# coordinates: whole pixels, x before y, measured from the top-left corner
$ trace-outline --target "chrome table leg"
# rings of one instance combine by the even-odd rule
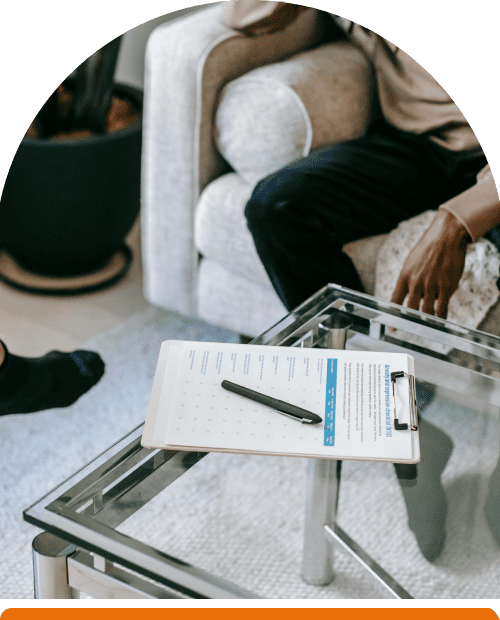
[[[304,543],[301,574],[304,580],[313,585],[326,585],[332,581],[334,576],[333,565],[333,544],[326,538],[324,525],[335,524],[339,490],[341,467],[341,461],[326,459],[311,459],[308,464],[306,506]],[[338,311],[324,322],[328,330],[323,346],[333,349],[345,349],[347,330],[352,324],[349,315]]]
[[[313,585],[326,585],[331,582],[334,576],[333,565],[333,545],[325,536],[325,524],[335,523],[341,468],[341,461],[326,459],[310,459],[308,465],[305,528],[302,568],[302,576],[304,580]]]
[[[32,544],[35,599],[66,599],[79,598],[79,593],[70,586],[68,582],[67,557],[76,551],[76,547],[48,532],[44,532],[35,537]]]

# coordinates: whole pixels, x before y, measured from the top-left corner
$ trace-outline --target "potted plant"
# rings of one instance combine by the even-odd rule
[[[74,292],[94,289],[114,281],[126,271],[132,255],[123,242],[138,215],[140,206],[140,185],[142,92],[134,88],[114,83],[113,77],[120,44],[120,37],[109,43],[79,66],[75,72],[62,83],[46,102],[31,125],[15,156],[6,181],[0,203],[0,278],[20,288],[44,292]]]

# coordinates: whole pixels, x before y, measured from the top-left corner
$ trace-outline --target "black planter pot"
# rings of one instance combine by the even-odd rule
[[[15,156],[6,181],[0,204],[0,245],[22,267],[32,272],[55,277],[77,276],[98,270],[120,249],[139,212],[140,206],[140,180],[142,123],[138,122],[128,128],[109,134],[79,140],[62,142],[30,139],[23,140]],[[113,93],[129,100],[142,111],[142,92],[126,85],[116,85]]]

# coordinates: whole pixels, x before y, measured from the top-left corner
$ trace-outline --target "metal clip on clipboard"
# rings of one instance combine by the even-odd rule
[[[403,371],[396,372],[391,372],[391,378],[394,402],[394,426],[395,430],[407,430],[408,428],[413,431],[418,430],[418,421],[416,399],[416,384],[414,375],[411,375]],[[399,423],[396,410],[395,391],[395,384],[397,379],[403,377],[407,377],[409,381],[409,400],[410,424],[404,423]]]

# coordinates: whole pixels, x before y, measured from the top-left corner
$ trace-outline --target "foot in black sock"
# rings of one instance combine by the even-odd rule
[[[14,355],[8,352],[4,344],[0,342],[5,350],[5,359],[0,368],[0,415],[31,413],[47,409],[65,407],[72,404],[98,382],[104,373],[104,363],[98,354],[92,352],[79,350],[71,353],[52,351],[40,358],[27,358]]]
[[[423,556],[429,561],[435,561],[440,555],[444,547],[446,535],[445,526],[447,511],[447,500],[441,480],[441,475],[451,455],[453,448],[453,442],[443,431],[426,421],[421,419],[419,425],[421,452],[421,460],[417,467],[417,475],[416,480],[407,481],[399,479],[407,509],[409,527],[414,533]]]

